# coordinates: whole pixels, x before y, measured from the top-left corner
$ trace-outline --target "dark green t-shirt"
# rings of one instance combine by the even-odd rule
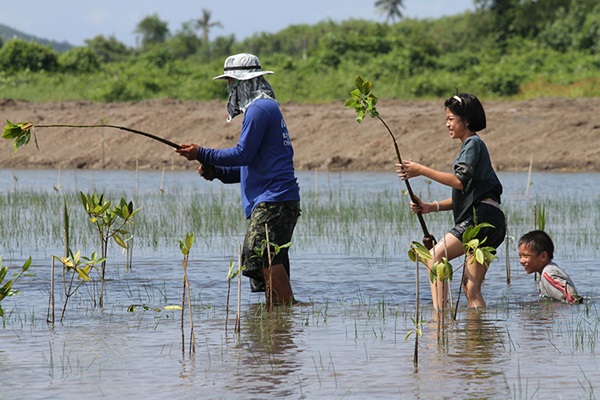
[[[482,139],[477,135],[473,135],[465,140],[453,164],[453,172],[462,183],[464,188],[463,190],[453,189],[452,194],[454,220],[456,224],[462,222],[472,214],[472,207],[478,204],[481,200],[489,198],[499,203],[502,192],[502,186],[492,166],[490,157],[486,146]]]

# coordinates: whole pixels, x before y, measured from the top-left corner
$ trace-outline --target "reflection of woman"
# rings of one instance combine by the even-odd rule
[[[416,203],[411,203],[412,212],[424,213],[453,210],[455,225],[431,251],[434,257],[429,266],[445,257],[450,260],[464,254],[462,243],[462,235],[469,226],[484,222],[490,223],[495,228],[482,228],[477,237],[481,240],[487,237],[486,246],[498,247],[503,241],[506,229],[505,217],[500,208],[502,186],[492,166],[487,147],[477,133],[486,127],[485,111],[476,96],[466,93],[462,93],[445,100],[446,126],[452,139],[459,139],[462,143],[461,148],[453,164],[453,172],[441,172],[417,163],[405,160],[403,165],[396,164],[398,175],[404,180],[421,175],[452,188],[452,197],[439,201],[428,203],[416,198]],[[487,269],[473,258],[465,265],[463,286],[469,307],[485,307],[485,301],[480,291]],[[446,286],[433,283],[431,288],[434,307],[440,309],[446,298]]]

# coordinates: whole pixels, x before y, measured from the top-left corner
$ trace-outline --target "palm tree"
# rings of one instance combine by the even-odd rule
[[[212,12],[206,9],[202,9],[202,17],[195,21],[195,25],[196,29],[202,30],[202,36],[205,43],[209,43],[209,32],[211,28],[215,27],[219,27],[223,28],[223,25],[219,21],[211,22]]]
[[[393,22],[396,18],[399,20],[403,18],[403,14],[401,10],[404,7],[403,0],[376,0],[375,5],[376,13],[385,15],[386,19],[386,23],[392,20]]]

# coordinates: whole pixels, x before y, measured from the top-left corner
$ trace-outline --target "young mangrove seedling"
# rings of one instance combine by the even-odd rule
[[[139,210],[133,208],[133,202],[128,202],[122,197],[119,203],[111,209],[112,202],[105,200],[104,195],[90,194],[86,194],[80,192],[81,201],[84,208],[89,217],[89,221],[95,225],[101,240],[101,247],[102,259],[100,276],[101,284],[99,306],[103,308],[103,299],[105,280],[106,260],[109,240],[112,238],[116,244],[125,249],[128,247],[127,241],[132,238],[125,236],[131,234],[125,228]]]
[[[29,122],[22,122],[14,123],[6,119],[7,124],[4,128],[2,138],[9,140],[14,140],[13,145],[14,151],[16,152],[22,147],[28,144],[30,141],[32,133],[35,141],[36,147],[39,151],[39,146],[36,135],[33,132],[33,128],[110,128],[117,129],[141,135],[168,145],[177,149],[179,149],[180,145],[158,136],[149,133],[134,129],[117,125],[105,124],[43,124],[35,125]]]
[[[356,77],[354,82],[356,89],[351,92],[351,97],[345,101],[345,107],[354,109],[357,115],[356,120],[360,124],[368,113],[371,118],[376,118],[384,125],[392,140],[399,164],[404,164],[401,157],[397,141],[392,131],[380,115],[376,107],[379,98],[371,92],[372,85],[370,81],[365,81],[360,75]],[[422,240],[427,249],[431,249],[436,242],[434,237],[429,232],[421,213],[416,213],[424,235]],[[410,197],[411,201],[415,202],[415,196],[408,180],[405,180],[406,187]]]
[[[4,298],[18,294],[20,291],[13,289],[13,285],[18,279],[24,275],[31,265],[32,261],[31,255],[25,262],[21,268],[20,272],[13,275],[13,277],[5,282],[4,281],[8,272],[8,266],[2,266],[2,259],[0,256],[0,286],[0,306],[0,317],[4,317],[4,312],[1,305],[1,302]]]
[[[188,276],[187,273],[187,269],[189,254],[194,242],[194,235],[191,233],[187,233],[185,240],[179,240],[180,250],[183,256],[182,262],[183,270],[183,285],[181,317],[182,347],[182,355],[185,356],[185,346],[184,323],[184,316],[186,296],[187,296],[188,307],[188,311],[190,322],[190,343],[189,354],[195,354],[195,341],[193,319],[193,313],[191,299],[191,295]]]
[[[239,335],[241,332],[241,280],[243,267],[242,264],[242,245],[238,245],[238,257],[237,290],[237,310],[236,317],[235,332]]]
[[[269,241],[268,232],[268,226],[265,225],[266,239],[261,240],[261,247],[254,247],[254,253],[253,258],[259,257],[263,263],[263,269],[268,268],[269,275],[266,281],[266,302],[271,312],[273,308],[273,297],[274,292],[273,288],[272,271],[272,262],[275,257],[282,249],[290,247],[292,243],[290,242],[280,245]]]
[[[462,235],[462,242],[465,256],[463,265],[463,269],[461,281],[461,285],[459,285],[459,291],[454,312],[454,320],[456,318],[462,285],[462,281],[464,280],[465,268],[468,264],[475,261],[486,269],[496,257],[496,248],[489,246],[483,246],[488,238],[486,237],[481,240],[477,239],[477,236],[482,228],[494,228],[493,224],[485,223],[477,223],[477,218],[475,209],[473,209],[475,225],[469,226]]]
[[[225,327],[225,331],[227,334],[228,321],[229,307],[231,288],[231,283],[240,273],[244,269],[239,267],[236,269],[233,268],[236,266],[232,259],[230,260],[229,265],[227,276],[228,287],[227,291],[226,304],[226,312]]]
[[[93,252],[90,257],[82,257],[79,249],[74,255],[70,248],[69,251],[69,256],[59,257],[54,255],[53,258],[59,261],[63,264],[63,284],[65,299],[61,313],[60,322],[63,321],[69,299],[76,293],[84,282],[90,282],[89,274],[96,265],[104,262],[106,257],[98,258],[97,252]],[[51,321],[54,322],[54,315],[52,315]],[[77,277],[78,281],[75,285],[75,279]],[[51,309],[54,309],[53,304]]]
[[[405,337],[405,342],[409,338],[411,334],[415,333],[415,345],[413,359],[413,363],[415,370],[418,369],[418,355],[419,337],[422,336],[422,325],[426,322],[420,316],[420,294],[419,287],[420,283],[419,274],[419,262],[423,263],[426,267],[428,265],[428,261],[432,259],[431,254],[425,246],[419,242],[413,241],[410,246],[408,253],[409,259],[416,263],[416,289],[415,293],[416,297],[415,306],[415,317],[411,317],[414,328],[409,331]]]

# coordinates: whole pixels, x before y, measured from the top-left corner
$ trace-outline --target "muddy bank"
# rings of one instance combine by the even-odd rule
[[[600,171],[600,98],[586,98],[574,99],[549,98],[524,101],[484,101],[488,120],[488,129],[481,134],[489,148],[494,165],[499,171],[526,170],[531,161],[535,170],[573,171]],[[0,116],[13,122],[27,121],[37,124],[110,124],[124,126],[162,136],[176,143],[194,142],[204,146],[219,148],[234,146],[237,142],[241,117],[227,125],[224,103],[182,101],[167,99],[119,103],[62,102],[36,103],[0,98]],[[9,141],[0,140],[0,168],[163,169],[196,168],[193,164],[176,155],[171,147],[144,137],[113,129],[38,128],[36,133],[40,150],[32,143],[15,154]],[[286,103],[281,106],[294,143],[296,165],[298,169],[361,170],[393,170],[395,155],[390,137],[380,121],[369,118],[358,125],[353,110],[344,108],[341,102],[313,105]],[[378,111],[396,135],[403,158],[424,163],[435,168],[448,168],[461,143],[449,139],[444,123],[443,101],[415,101],[381,100],[378,105]]]

